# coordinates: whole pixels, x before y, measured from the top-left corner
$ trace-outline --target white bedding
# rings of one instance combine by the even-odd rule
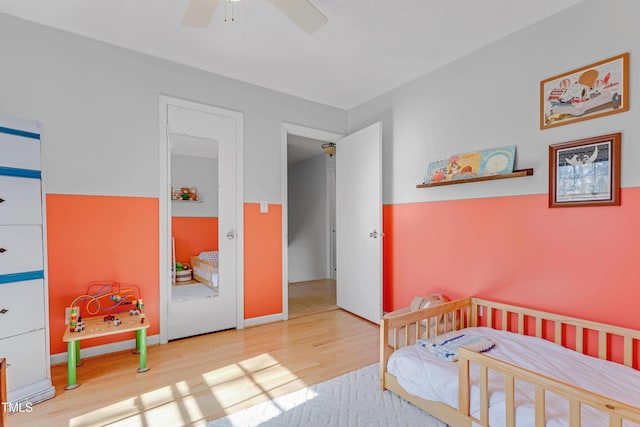
[[[594,392],[631,405],[640,407],[640,372],[623,365],[587,356],[542,339],[484,327],[464,329],[466,331],[493,340],[497,346],[485,354],[524,368]],[[458,408],[458,364],[442,359],[420,346],[414,345],[401,348],[393,353],[388,362],[387,369],[408,393],[429,400],[443,402],[453,407]],[[505,406],[504,381],[501,375],[490,370],[489,382],[490,406],[490,426],[505,426]],[[534,387],[516,380],[516,426],[521,427],[534,426]],[[547,391],[546,405],[547,427],[568,426],[568,400]],[[479,367],[471,363],[471,412],[474,417],[479,418]],[[603,426],[608,424],[608,418],[592,408],[582,405],[582,426]],[[638,426],[626,421],[625,426]]]

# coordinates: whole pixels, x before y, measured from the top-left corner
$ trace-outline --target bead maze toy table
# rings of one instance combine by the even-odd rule
[[[86,339],[101,337],[115,334],[136,331],[136,348],[135,352],[139,353],[140,361],[140,365],[137,371],[141,373],[148,371],[147,361],[146,330],[150,326],[147,318],[143,324],[139,315],[123,315],[118,317],[121,321],[120,325],[115,326],[113,321],[105,322],[104,317],[91,317],[83,318],[85,329],[80,332],[71,332],[69,328],[66,329],[63,339],[68,345],[68,383],[65,387],[65,390],[71,390],[76,388],[80,385],[76,381],[76,367],[81,365],[80,358],[80,341]]]

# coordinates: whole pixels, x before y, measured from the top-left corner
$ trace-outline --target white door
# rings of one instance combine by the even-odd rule
[[[190,152],[194,158],[207,156],[208,145],[217,145],[218,181],[217,195],[218,242],[211,242],[211,248],[218,247],[219,263],[217,274],[217,286],[211,287],[201,283],[179,284],[169,283],[170,291],[168,301],[168,339],[174,339],[227,329],[236,327],[237,289],[236,267],[237,233],[236,220],[237,216],[236,167],[237,146],[236,141],[236,121],[224,116],[177,106],[169,105],[168,112],[168,124],[170,135],[170,152]],[[171,219],[171,208],[176,202],[171,201],[169,219]],[[180,139],[180,149],[176,148]],[[174,182],[173,184],[190,184]]]
[[[382,145],[382,124],[378,122],[342,139],[337,142],[336,167],[337,171],[336,184],[337,296],[337,305],[346,310],[375,323],[379,323],[382,313]]]

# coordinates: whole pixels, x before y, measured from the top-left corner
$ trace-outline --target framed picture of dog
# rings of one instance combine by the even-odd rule
[[[544,129],[617,113],[629,111],[629,75],[628,70],[629,54],[625,53],[545,80],[540,82],[540,129]]]

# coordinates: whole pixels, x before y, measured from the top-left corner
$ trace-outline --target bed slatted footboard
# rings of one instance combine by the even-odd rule
[[[535,391],[535,426],[540,427],[545,426],[545,393],[551,392],[567,399],[570,410],[570,427],[582,426],[581,413],[582,406],[587,405],[607,415],[609,427],[621,427],[624,420],[640,423],[640,408],[629,405],[496,359],[484,353],[476,353],[463,348],[459,352],[459,409],[437,402],[428,401],[406,393],[392,375],[386,372],[387,363],[392,353],[399,348],[413,344],[421,338],[419,325],[425,321],[438,323],[439,316],[450,314],[458,320],[452,324],[454,329],[461,329],[468,326],[484,326],[542,338],[584,354],[616,362],[637,369],[640,357],[634,350],[640,341],[640,331],[484,300],[473,298],[466,298],[433,307],[382,319],[380,359],[381,389],[388,389],[449,424],[459,426],[471,426],[473,421],[483,426],[489,426],[489,371],[500,372],[505,377],[506,411],[507,427],[515,426],[515,380],[533,384]],[[471,416],[470,399],[471,386],[469,376],[471,363],[480,365],[480,420]],[[438,335],[448,331],[446,321],[443,328],[427,328],[426,334]],[[404,340],[399,339],[404,331]]]
[[[193,275],[193,279],[208,286],[213,289],[215,288],[213,281],[213,275],[215,272],[215,267],[213,263],[199,258],[195,256],[191,256],[190,259]]]

